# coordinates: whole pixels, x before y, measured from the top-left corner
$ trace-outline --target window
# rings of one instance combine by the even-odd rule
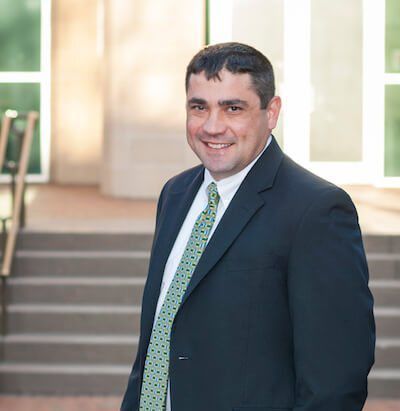
[[[18,111],[34,110],[40,112],[40,118],[36,127],[28,172],[30,181],[47,181],[49,166],[50,111],[50,0],[0,0],[0,37],[2,46],[0,56],[0,113],[8,109],[14,109]],[[11,141],[8,149],[11,156],[13,155],[15,141]],[[7,178],[2,176],[3,181]]]
[[[400,2],[397,0],[386,0],[385,25],[385,139],[384,148],[385,162],[384,173],[385,177],[400,177]]]

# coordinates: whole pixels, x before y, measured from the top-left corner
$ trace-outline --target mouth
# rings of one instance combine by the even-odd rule
[[[216,143],[204,142],[204,144],[210,148],[214,149],[219,150],[230,147],[233,144],[231,143]]]

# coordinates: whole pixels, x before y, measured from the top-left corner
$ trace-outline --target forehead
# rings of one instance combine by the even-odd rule
[[[208,100],[224,98],[229,99],[239,98],[247,100],[259,99],[255,91],[251,80],[251,76],[247,73],[234,74],[224,69],[219,72],[219,78],[207,78],[204,72],[196,74],[192,74],[189,79],[187,95],[188,99],[195,97],[202,98]]]

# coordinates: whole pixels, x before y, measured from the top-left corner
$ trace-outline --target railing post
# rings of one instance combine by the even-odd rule
[[[16,112],[12,110],[7,110],[2,119],[0,134],[0,173],[1,173],[4,163],[6,150],[8,139],[9,132],[11,127],[12,121],[16,116]]]
[[[1,276],[1,335],[6,335],[7,333],[7,293],[6,289],[7,283],[6,284],[7,279],[5,276]],[[1,219],[2,223],[2,256],[4,256],[7,236],[7,218]]]
[[[7,228],[7,221],[9,218],[2,219],[3,251],[0,265],[1,287],[0,298],[1,296],[1,332],[4,336],[7,332],[7,278],[10,274],[15,251],[16,239],[20,226],[24,224],[25,216],[24,204],[25,184],[25,177],[28,169],[29,159],[35,124],[38,117],[38,112],[31,111],[27,115],[27,123],[23,136],[23,140],[20,141],[20,145],[17,162],[9,162],[9,170],[11,171],[12,197],[12,210],[11,223],[8,231]],[[3,123],[0,132],[0,173],[4,163],[6,144],[11,123],[11,115],[7,112],[3,119]],[[13,112],[14,118],[19,114]]]
[[[7,295],[6,288],[7,284],[6,283],[7,279],[5,276],[1,276],[1,335],[5,336],[7,333],[7,326],[8,328],[7,319],[7,303],[6,299]]]
[[[25,183],[25,178],[28,167],[31,144],[32,142],[35,123],[38,118],[38,113],[32,111],[27,114],[27,125],[25,131],[20,157],[18,163],[18,173],[16,177],[15,198],[15,203],[13,204],[12,219],[8,234],[3,260],[3,264],[1,268],[1,273],[4,277],[10,275],[12,262],[13,260],[16,242],[16,238],[20,227],[21,207],[23,202],[23,198]]]

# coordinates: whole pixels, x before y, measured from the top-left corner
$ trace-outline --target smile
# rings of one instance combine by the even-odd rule
[[[209,147],[215,149],[221,149],[226,148],[232,145],[233,144],[227,143],[229,144],[222,144],[208,143],[204,143]]]

